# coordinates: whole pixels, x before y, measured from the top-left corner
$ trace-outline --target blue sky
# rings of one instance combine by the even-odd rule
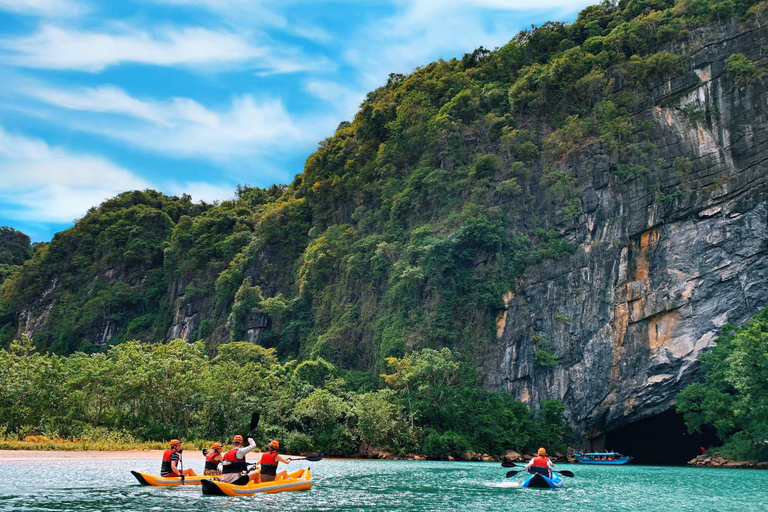
[[[152,188],[171,194],[189,193],[196,200],[216,201],[232,197],[237,183],[259,186],[289,182],[321,140],[331,135],[341,121],[350,120],[367,92],[383,84],[390,72],[405,73],[440,58],[451,59],[476,48],[501,46],[522,29],[549,20],[572,20],[580,9],[595,2],[560,0],[368,0],[0,0],[0,224],[20,229],[36,241],[46,241],[103,200],[126,190]]]

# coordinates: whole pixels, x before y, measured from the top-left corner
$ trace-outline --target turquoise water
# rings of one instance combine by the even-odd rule
[[[580,511],[749,511],[768,510],[768,471],[674,467],[626,466],[617,468],[573,465],[566,466],[577,476],[568,479],[560,490],[520,489],[524,474],[508,479],[504,477],[507,470],[494,463],[326,460],[311,464],[315,487],[307,492],[236,498],[202,496],[200,486],[160,488],[140,486],[130,474],[129,469],[154,472],[160,462],[144,460],[20,462],[0,463],[0,511],[119,511],[180,510],[185,512],[202,511],[341,511],[364,510],[440,511],[453,510],[457,512],[517,510]],[[294,463],[292,469],[304,467]]]

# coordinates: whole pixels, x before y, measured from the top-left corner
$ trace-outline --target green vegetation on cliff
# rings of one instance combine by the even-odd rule
[[[12,228],[4,226],[0,226],[0,285],[9,276],[20,269],[20,265],[32,257],[33,252],[29,237],[23,233]]]
[[[382,389],[375,389],[377,383],[357,374],[341,371],[323,359],[279,363],[274,350],[244,342],[220,344],[214,356],[208,358],[203,342],[189,343],[183,340],[153,344],[130,341],[112,347],[105,353],[76,353],[67,357],[38,353],[28,338],[0,352],[0,437],[14,436],[22,440],[31,435],[86,439],[98,443],[111,440],[122,443],[172,438],[226,440],[243,428],[254,409],[262,412],[262,423],[256,434],[260,445],[278,437],[290,452],[324,451],[331,455],[355,455],[362,444],[383,448],[398,456],[413,452],[439,458],[471,451],[501,455],[509,448],[529,453],[541,444],[563,453],[570,431],[562,418],[562,403],[546,401],[542,410],[532,415],[527,406],[507,395],[486,392],[474,385],[476,377],[471,366],[456,359],[451,350],[420,350],[400,359],[390,358]]]
[[[73,227],[61,233],[3,282],[0,297],[0,345],[13,347],[7,356],[34,359],[65,381],[39,384],[51,394],[20,404],[7,389],[2,407],[12,432],[49,425],[70,436],[86,427],[68,416],[66,401],[82,384],[87,405],[76,405],[90,424],[122,429],[142,439],[168,436],[168,429],[198,438],[226,435],[258,401],[281,406],[269,427],[291,441],[291,450],[307,445],[333,453],[349,453],[357,441],[381,445],[401,453],[421,447],[432,455],[542,443],[555,448],[564,439],[558,402],[542,401],[540,416],[553,419],[551,432],[531,418],[526,406],[475,388],[474,363],[495,337],[505,298],[534,263],[571,256],[577,249],[562,236],[584,216],[583,187],[591,169],[579,176],[567,160],[592,144],[609,156],[610,178],[619,189],[640,180],[654,184],[656,206],[685,200],[693,164],[685,155],[666,162],[654,144],[651,91],[687,71],[685,52],[702,47],[696,30],[712,23],[764,23],[768,4],[736,0],[630,0],[587,7],[572,24],[552,22],[524,32],[493,52],[480,48],[462,58],[428,64],[409,75],[391,75],[387,84],[369,94],[352,122],[344,122],[319,147],[290,185],[265,188],[239,187],[235,199],[210,206],[149,191],[126,192],[90,211]],[[759,63],[735,53],[727,59],[727,78],[747,89],[763,73]],[[568,359],[537,332],[529,335],[538,371],[549,372]],[[96,378],[71,381],[74,363],[113,376],[102,392],[86,387]],[[29,332],[40,354],[10,343]],[[715,114],[699,108],[682,112],[694,123]],[[132,381],[115,375],[134,375],[125,364],[149,365]],[[196,343],[139,344],[179,337]],[[183,395],[157,380],[163,377],[189,392]],[[167,397],[150,395],[154,384],[168,391]],[[169,415],[171,404],[184,408],[182,416]],[[182,359],[176,372],[163,358]],[[230,344],[244,339],[268,348]],[[100,392],[111,406],[91,402]],[[126,393],[112,398],[110,386]],[[252,352],[245,367],[239,359]],[[151,385],[141,379],[156,374]]]
[[[612,172],[621,183],[668,174],[673,162],[659,162],[649,136],[650,122],[635,115],[655,84],[680,72],[684,56],[670,52],[699,26],[731,20],[761,21],[768,4],[734,0],[631,0],[588,7],[571,24],[552,22],[522,33],[494,52],[481,48],[459,59],[431,63],[406,76],[393,74],[386,85],[370,93],[351,123],[344,122],[308,159],[304,171],[289,185],[260,189],[241,186],[235,200],[215,205],[194,205],[186,198],[166,197],[154,192],[127,192],[91,211],[72,228],[59,234],[27,266],[5,282],[0,303],[0,342],[7,345],[19,330],[33,334],[38,347],[61,354],[97,350],[127,339],[155,340],[178,337],[205,340],[211,346],[223,341],[248,339],[276,349],[285,357],[322,357],[344,368],[381,370],[386,357],[399,357],[414,349],[449,347],[471,360],[495,333],[495,319],[504,305],[502,298],[529,263],[567,255],[575,249],[557,235],[581,215],[581,184],[563,163],[573,149],[595,141],[607,147],[617,160]],[[728,69],[741,84],[762,73],[757,65],[736,54],[728,60]],[[685,196],[683,189],[657,196],[661,202]],[[543,366],[557,365],[557,354],[540,358]],[[673,164],[682,181],[690,166]]]
[[[739,328],[729,324],[722,327],[722,333],[711,353],[702,357],[706,373],[706,382],[691,384],[682,391],[678,397],[677,411],[683,415],[690,431],[697,432],[704,426],[714,427],[724,444],[722,451],[731,458],[743,460],[768,460],[768,309],[764,309],[743,326]]]

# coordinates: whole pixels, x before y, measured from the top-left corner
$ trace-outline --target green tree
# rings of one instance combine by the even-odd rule
[[[768,309],[764,309],[742,327],[735,327],[729,324],[725,325],[712,351],[701,358],[706,374],[704,383],[694,383],[685,388],[678,396],[677,410],[683,415],[690,431],[696,432],[706,425],[714,427],[724,444],[723,451],[735,458],[768,460],[768,448],[765,444],[768,433]]]

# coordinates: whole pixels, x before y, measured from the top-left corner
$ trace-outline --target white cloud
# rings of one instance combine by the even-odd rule
[[[294,121],[280,100],[273,99],[257,100],[251,94],[234,97],[229,110],[218,112],[210,111],[190,100],[175,102],[178,118],[189,122],[179,122],[170,127],[157,126],[140,129],[109,129],[107,135],[126,140],[139,146],[172,155],[188,157],[201,157],[214,160],[228,160],[235,157],[263,153],[274,147],[284,147],[305,138],[305,133]]]
[[[342,119],[350,119],[354,115],[365,98],[366,92],[362,90],[353,88],[330,80],[311,80],[305,85],[305,89],[311,94],[333,106],[336,112],[340,114]]]
[[[75,119],[70,115],[56,111],[50,114],[66,120],[68,128],[91,132],[128,142],[141,148],[159,152],[166,156],[203,158],[220,162],[235,158],[267,153],[276,148],[286,148],[300,144],[313,143],[323,137],[320,129],[325,130],[329,126],[313,118],[294,119],[279,99],[269,98],[258,99],[251,95],[234,96],[229,107],[213,110],[189,98],[175,98],[165,101],[138,99],[113,86],[64,90],[31,84],[23,92],[38,100],[65,109],[83,111],[89,114],[85,119]],[[109,118],[92,116],[98,114],[112,114]]]
[[[232,187],[201,182],[178,183],[170,181],[160,187],[101,157],[70,152],[63,148],[49,145],[41,139],[9,133],[0,125],[0,181],[4,185],[0,191],[0,203],[13,206],[0,209],[0,215],[7,218],[28,222],[53,223],[71,222],[85,214],[90,207],[96,206],[105,200],[129,190],[153,188],[175,194],[189,193],[196,200],[210,201],[229,198],[234,195]]]
[[[153,34],[143,31],[125,29],[119,34],[100,32],[84,32],[45,24],[34,34],[20,38],[1,40],[0,47],[11,53],[3,59],[6,63],[24,67],[52,69],[71,69],[95,72],[110,66],[125,63],[138,63],[163,66],[218,66],[268,56],[268,49],[251,46],[245,38],[233,33],[213,31],[201,28],[166,29]]]
[[[53,147],[40,139],[10,134],[0,126],[0,180],[3,184],[0,199],[3,203],[12,204],[17,207],[2,212],[3,216],[19,220],[42,222],[68,222],[83,215],[89,208],[118,193],[126,190],[147,188],[150,184],[126,170],[104,159],[88,155],[72,154],[61,148]]]
[[[391,17],[377,20],[362,27],[358,35],[347,47],[344,56],[348,63],[358,69],[362,88],[368,90],[382,85],[390,72],[407,73],[438,58],[460,57],[480,46],[491,48],[505,44],[514,36],[517,30],[528,27],[521,13],[547,13],[558,9],[558,17],[574,12],[585,6],[593,4],[595,0],[543,0],[536,2],[513,0],[395,0],[400,9]]]
[[[234,198],[235,192],[233,187],[225,185],[219,185],[202,182],[185,182],[180,184],[170,184],[165,190],[171,194],[178,195],[187,194],[191,196],[193,201],[202,201],[209,202],[225,200]]]
[[[72,0],[0,0],[0,10],[5,10],[21,14],[52,17],[71,17],[80,15],[86,12],[87,8],[82,4]]]
[[[108,113],[116,113],[123,114],[160,124],[167,124],[166,117],[157,106],[131,97],[121,89],[113,86],[104,86],[96,88],[84,88],[77,90],[63,90],[46,87],[37,87],[25,89],[26,94],[53,105],[68,109]]]

